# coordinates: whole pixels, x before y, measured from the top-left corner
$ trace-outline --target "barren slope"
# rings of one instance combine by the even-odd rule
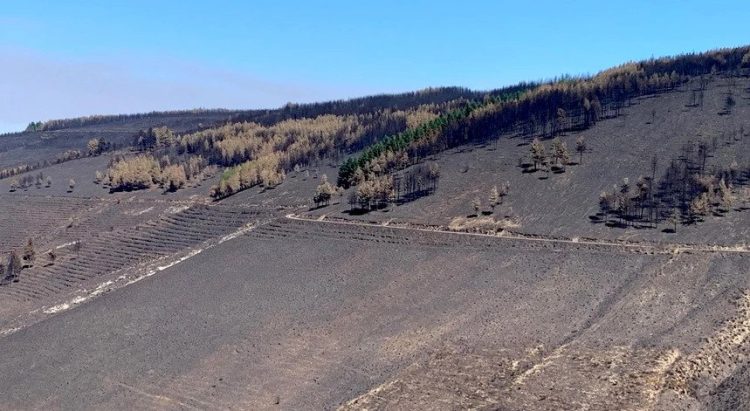
[[[505,239],[281,219],[211,249],[155,276],[0,339],[0,378],[8,408],[138,408],[331,409],[384,383],[391,384],[351,405],[369,401],[405,410],[416,404],[433,408],[497,404],[520,410],[528,407],[558,409],[588,404],[597,410],[620,404],[635,408],[655,403],[671,386],[668,370],[697,356],[725,363],[718,376],[742,375],[744,338],[733,338],[747,311],[738,310],[737,299],[748,286],[748,260],[744,255],[732,253],[669,254],[658,250]],[[704,387],[713,387],[698,376],[712,370],[707,364],[685,373]],[[685,404],[703,401],[688,394],[673,394]],[[713,334],[719,336],[713,346],[701,337]],[[580,397],[579,390],[591,390],[591,396]]]

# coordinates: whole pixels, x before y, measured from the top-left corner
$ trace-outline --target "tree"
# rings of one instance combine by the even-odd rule
[[[599,204],[600,212],[604,215],[605,219],[605,223],[608,223],[609,216],[610,212],[614,209],[612,202],[612,196],[608,193],[606,191],[602,191],[599,197]]]
[[[316,188],[316,192],[313,199],[317,207],[321,205],[321,204],[328,205],[333,195],[336,194],[336,188],[329,182],[326,174],[323,174],[321,184]]]
[[[172,130],[165,126],[160,127],[151,129],[154,136],[155,142],[154,144],[158,147],[167,147],[171,146],[174,142],[175,136]]]
[[[579,156],[579,164],[582,164],[582,159],[583,155],[587,148],[585,139],[583,136],[579,136],[576,140],[576,152],[578,152]]]
[[[749,66],[750,68],[750,51],[747,52],[747,53],[743,55],[741,62],[742,67],[748,68]]]
[[[89,140],[87,144],[87,148],[89,155],[94,156],[92,155],[97,155],[101,153],[103,148],[103,143],[102,139],[94,138]]]
[[[499,192],[497,186],[495,186],[490,190],[489,199],[488,197],[489,203],[490,208],[491,207],[493,213],[495,208],[499,203],[500,199],[500,197]]]
[[[545,148],[543,143],[537,138],[534,138],[532,142],[530,147],[531,155],[534,166],[535,172],[538,168],[538,164],[543,164],[546,158]]]
[[[80,240],[76,240],[72,245],[72,249],[76,254],[77,255],[79,254],[82,247],[82,244]]]
[[[623,218],[627,219],[629,216],[632,203],[631,192],[631,185],[629,182],[629,178],[623,178],[623,182],[619,187],[619,198],[617,202],[618,207],[618,211],[621,219]]]
[[[636,181],[636,189],[637,199],[640,210],[640,217],[643,217],[643,212],[646,203],[649,197],[649,194],[651,190],[650,181],[645,176],[640,176]]]
[[[678,211],[677,208],[673,208],[672,212],[670,214],[668,219],[669,223],[673,225],[673,232],[677,233],[677,226],[680,221],[680,216]]]
[[[75,188],[76,184],[75,180],[71,178],[69,181],[69,188],[68,192],[73,192]]]
[[[569,162],[569,156],[566,144],[559,139],[559,137],[553,140],[552,146],[553,158],[556,164],[557,165],[564,169]]]
[[[52,186],[52,178],[49,176],[47,176],[46,181],[46,187],[48,188]]]
[[[22,256],[24,263],[24,267],[32,267],[34,263],[36,252],[35,252],[33,243],[31,238],[29,238],[26,245],[23,250],[23,254]]]
[[[25,130],[25,131],[29,132],[30,131],[38,131],[42,130],[43,123],[41,121],[39,122],[33,122],[33,121],[29,123],[29,124]]]
[[[722,178],[720,182],[718,187],[719,201],[722,207],[728,210],[732,205],[734,201],[734,196],[732,193],[731,186],[727,184],[723,178]]]
[[[566,128],[568,116],[567,117],[567,112],[562,108],[558,108],[556,113],[555,126],[555,133],[561,132],[562,131]]]
[[[438,164],[434,162],[429,162],[428,165],[428,175],[429,179],[436,182],[439,179],[440,175],[440,169]]]
[[[173,192],[183,187],[187,184],[187,178],[184,167],[178,164],[173,164],[165,167],[162,173],[162,183],[166,190]]]
[[[733,108],[736,104],[736,102],[731,92],[726,96],[724,103],[724,113],[729,114],[731,113]]]
[[[7,277],[10,280],[17,282],[21,271],[23,266],[22,265],[21,260],[15,250],[12,250],[8,258]]]
[[[501,203],[502,201],[502,199],[510,193],[511,186],[509,181],[507,181],[502,184],[502,185],[499,193],[501,198]]]
[[[689,209],[691,216],[693,220],[697,218],[697,216],[703,216],[707,214],[710,210],[710,201],[708,193],[702,193],[691,201]]]
[[[374,184],[371,180],[366,180],[359,184],[358,184],[355,192],[357,201],[361,208],[370,209],[373,201],[376,197],[376,188]]]
[[[481,208],[481,202],[479,198],[480,197],[475,197],[472,201],[471,205],[474,210],[474,211],[477,216],[479,215],[479,211]]]

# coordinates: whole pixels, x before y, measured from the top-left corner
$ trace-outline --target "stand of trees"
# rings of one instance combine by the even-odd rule
[[[260,185],[270,188],[282,182],[288,172],[301,164],[306,165],[323,158],[328,158],[335,161],[347,150],[355,150],[370,143],[376,136],[401,130],[412,124],[434,117],[441,107],[427,106],[411,111],[387,111],[355,116],[343,116],[325,115],[314,118],[284,121],[268,127],[253,123],[238,123],[182,136],[177,144],[177,150],[189,155],[202,154],[211,163],[228,167],[219,184],[212,189],[212,195],[218,199],[253,186]]]
[[[708,161],[714,149],[713,145],[705,142],[688,142],[682,148],[678,158],[671,160],[659,181],[655,180],[657,158],[652,159],[651,176],[640,176],[634,184],[625,178],[622,183],[614,185],[612,190],[603,192],[599,197],[600,214],[607,223],[614,217],[619,224],[625,225],[638,223],[657,224],[662,221],[668,221],[676,226],[676,222],[696,223],[708,214],[721,215],[729,211],[737,201],[745,201],[747,190],[735,190],[738,186],[747,184],[750,174],[750,169],[741,170],[736,160],[723,167],[709,166]]]
[[[52,180],[49,176],[45,177],[43,173],[40,172],[34,175],[27,174],[17,179],[11,181],[10,191],[12,192],[21,189],[25,190],[34,186],[38,189],[45,187],[49,188],[52,184]]]
[[[87,144],[87,151],[75,150],[67,150],[57,155],[53,162],[46,160],[38,162],[32,165],[28,164],[24,164],[8,168],[0,169],[0,179],[6,178],[48,167],[54,164],[60,164],[65,162],[82,158],[87,156],[92,156],[99,155],[107,151],[111,151],[118,148],[116,144],[107,142],[103,139],[96,138],[90,140]]]
[[[206,166],[205,160],[200,156],[193,156],[181,161],[182,164],[174,164],[170,158],[166,156],[159,160],[148,154],[143,154],[128,158],[117,157],[112,160],[106,173],[96,172],[94,182],[98,184],[109,185],[111,191],[126,191],[151,188],[156,183],[168,191],[174,191],[183,187],[191,180],[197,177]]]
[[[394,178],[395,202],[398,204],[406,203],[431,194],[437,189],[440,177],[440,170],[438,164],[433,162],[428,162],[423,164],[419,164],[406,170],[402,173],[395,175]]]
[[[362,176],[363,180],[357,183],[356,189],[352,191],[349,197],[349,203],[352,209],[365,212],[386,207],[390,204],[403,204],[431,194],[437,189],[440,176],[439,166],[435,163],[430,162],[425,164],[419,164],[395,175],[386,174]]]
[[[368,211],[385,207],[394,201],[396,197],[394,186],[394,180],[392,175],[383,175],[368,179],[359,184],[350,199],[350,206],[358,205],[361,210]]]

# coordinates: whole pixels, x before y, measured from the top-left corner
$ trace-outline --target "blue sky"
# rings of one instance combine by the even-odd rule
[[[474,1],[263,1],[47,1],[1,0],[0,5],[0,95],[0,132],[22,128],[30,121],[73,116],[201,107],[249,108],[278,106],[288,101],[307,102],[449,85],[486,89],[563,74],[591,73],[630,60],[750,43],[747,31],[750,3],[739,1],[542,1],[532,2]]]

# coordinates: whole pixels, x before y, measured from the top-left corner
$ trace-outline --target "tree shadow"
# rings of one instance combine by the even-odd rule
[[[596,224],[601,224],[606,222],[606,221],[602,213],[596,213],[598,214],[588,216],[589,219],[591,223]]]
[[[613,220],[609,220],[609,221],[605,223],[606,226],[611,228],[615,228],[624,229],[628,228],[630,226],[628,224],[622,221]]]
[[[346,210],[345,210],[341,213],[354,216],[360,216],[369,213],[371,210],[365,208],[361,208],[357,207],[358,208],[353,208]]]

